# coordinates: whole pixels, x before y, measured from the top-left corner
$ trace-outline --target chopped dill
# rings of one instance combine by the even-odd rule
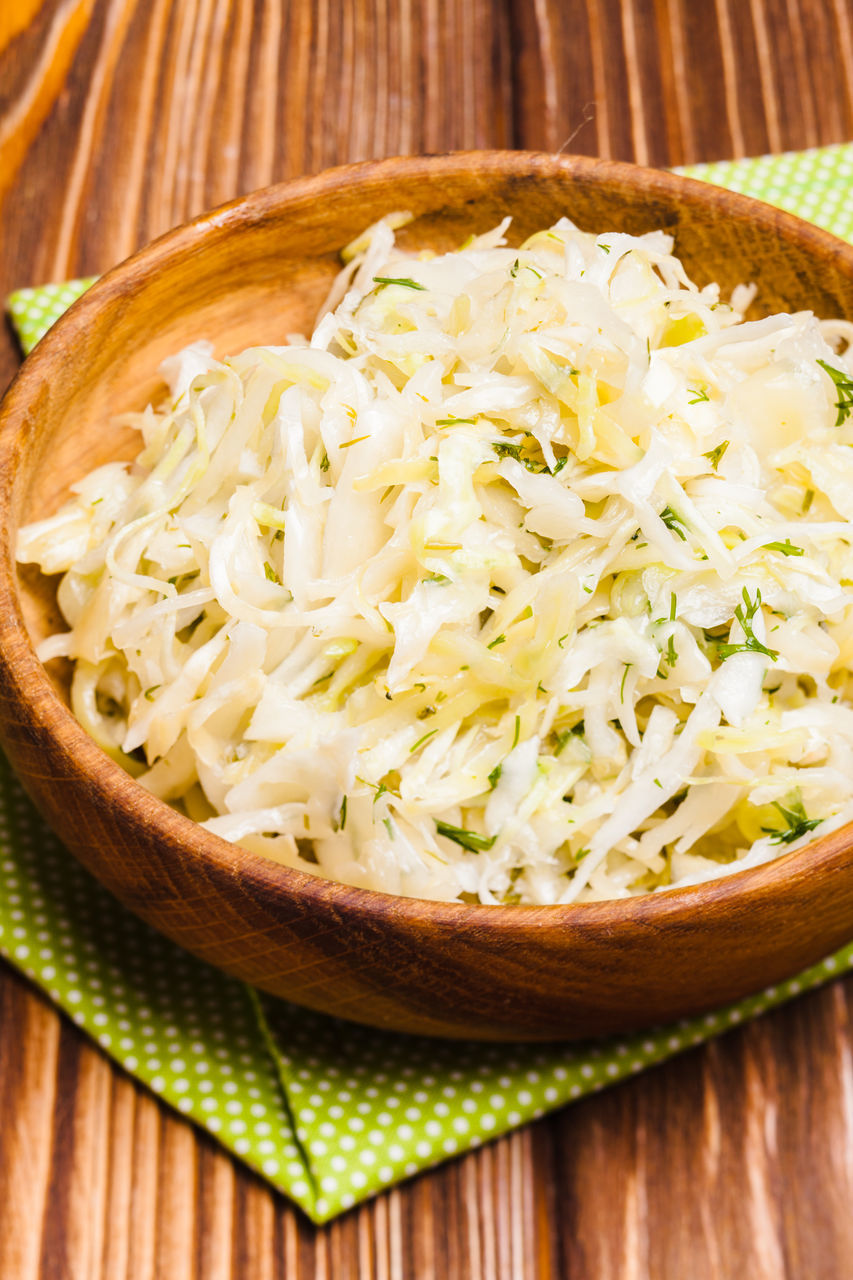
[[[837,411],[835,426],[841,426],[853,412],[853,378],[818,358],[817,363],[830,377],[838,393],[838,399],[835,404]]]
[[[686,542],[687,538],[686,527],[684,522],[672,508],[668,504],[659,515],[664,524],[682,540]]]
[[[710,461],[713,470],[716,472],[720,461],[728,448],[730,443],[728,440],[724,440],[720,445],[702,455]]]
[[[770,542],[763,544],[764,549],[776,551],[786,556],[803,556],[805,552],[803,548],[792,543],[789,538],[783,542],[779,541]]]
[[[487,837],[475,832],[454,826],[441,820],[434,819],[437,833],[458,844],[463,848],[474,853],[489,850],[494,844],[497,836]]]
[[[761,828],[765,833],[771,836],[770,844],[790,844],[817,827],[824,820],[820,818],[808,818],[801,799],[797,796],[787,807],[776,801],[772,802],[786,823],[786,829]]]
[[[373,281],[381,288],[391,285],[396,285],[420,291],[426,291],[426,287],[410,278],[381,277],[373,277]]]
[[[506,441],[493,442],[492,447],[496,455],[500,458],[507,457],[511,457],[517,460],[521,461],[521,445]]]
[[[717,643],[717,650],[719,657],[724,660],[736,653],[747,652],[760,652],[775,662],[778,658],[778,652],[767,647],[755,636],[752,623],[761,605],[761,589],[756,589],[755,599],[751,600],[746,586],[742,592],[743,604],[735,608],[735,616],[740,624],[746,638],[743,642],[731,643]]]

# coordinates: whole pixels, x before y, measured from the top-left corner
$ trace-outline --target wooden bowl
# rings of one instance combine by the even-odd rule
[[[316,1010],[399,1031],[491,1039],[576,1038],[637,1028],[718,1006],[812,964],[853,936],[853,834],[849,826],[771,863],[700,886],[624,901],[555,907],[490,907],[418,901],[348,887],[275,865],[209,834],[144,791],[101,752],[69,713],[61,675],[50,678],[34,655],[33,643],[60,627],[51,584],[14,564],[18,524],[55,511],[71,483],[99,463],[136,452],[136,444],[108,424],[115,412],[143,406],[157,387],[158,362],[194,338],[210,338],[221,355],[308,328],[338,264],[338,249],[381,215],[401,208],[417,215],[400,237],[407,244],[452,247],[511,213],[517,240],[565,214],[592,231],[666,229],[675,234],[676,250],[698,282],[759,282],[761,311],[802,309],[853,318],[853,248],[805,223],[746,198],[666,173],[590,159],[519,153],[474,153],[364,163],[259,191],[169,233],[108,274],[68,311],[27,360],[0,407],[0,733],[10,759],[38,807],[73,852],[124,904],[193,953],[266,991]]]

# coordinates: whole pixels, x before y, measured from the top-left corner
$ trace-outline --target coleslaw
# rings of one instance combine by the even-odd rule
[[[86,730],[148,790],[222,836],[291,867],[385,892],[445,900],[545,904],[622,897],[698,882],[777,857],[853,818],[853,364],[844,353],[853,325],[804,313],[745,319],[754,290],[741,285],[730,302],[690,281],[666,233],[587,235],[565,218],[513,249],[505,243],[510,220],[452,253],[406,252],[394,240],[404,215],[390,215],[353,244],[312,336],[219,359],[200,341],[164,363],[165,402],[123,419],[139,428],[143,446],[134,464],[109,463],[85,477],[59,513],[20,530],[18,557],[61,577],[57,599],[70,629],[43,642],[38,656],[73,660],[72,708]]]

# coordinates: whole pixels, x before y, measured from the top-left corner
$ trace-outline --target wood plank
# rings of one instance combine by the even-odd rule
[[[149,0],[21,0],[0,7],[0,286],[4,290],[69,272],[100,271],[175,222],[259,184],[365,156],[488,145],[564,149],[667,164],[838,141],[853,136],[853,13],[845,0],[487,0]],[[320,1230],[116,1069],[5,965],[0,970],[0,1271],[5,1280],[87,1276],[87,1280],[367,1278],[538,1280],[547,1277],[836,1278],[849,1272],[853,1258],[853,990],[849,981],[810,996],[756,1024],[411,1182]],[[7,331],[0,336],[0,382],[15,370],[15,345]]]
[[[41,1274],[42,1232],[46,1217],[52,1212],[51,1177],[54,1147],[60,1032],[60,1020],[45,1002],[35,997],[23,981],[4,972],[0,988],[0,1187],[0,1274],[19,1280],[33,1280]]]

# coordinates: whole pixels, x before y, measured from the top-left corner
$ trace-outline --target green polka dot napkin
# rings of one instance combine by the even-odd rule
[[[265,997],[186,954],[127,912],[78,865],[42,823],[5,764],[0,761],[0,950],[93,1037],[116,1061],[298,1203],[315,1222],[325,1221],[384,1187],[693,1045],[853,967],[853,944],[793,980],[713,1014],[643,1035],[572,1047],[450,1043],[381,1033],[323,1017]],[[853,144],[803,153],[695,167],[686,172],[779,204],[853,240]],[[8,302],[24,350],[28,350],[91,280],[19,290]]]

